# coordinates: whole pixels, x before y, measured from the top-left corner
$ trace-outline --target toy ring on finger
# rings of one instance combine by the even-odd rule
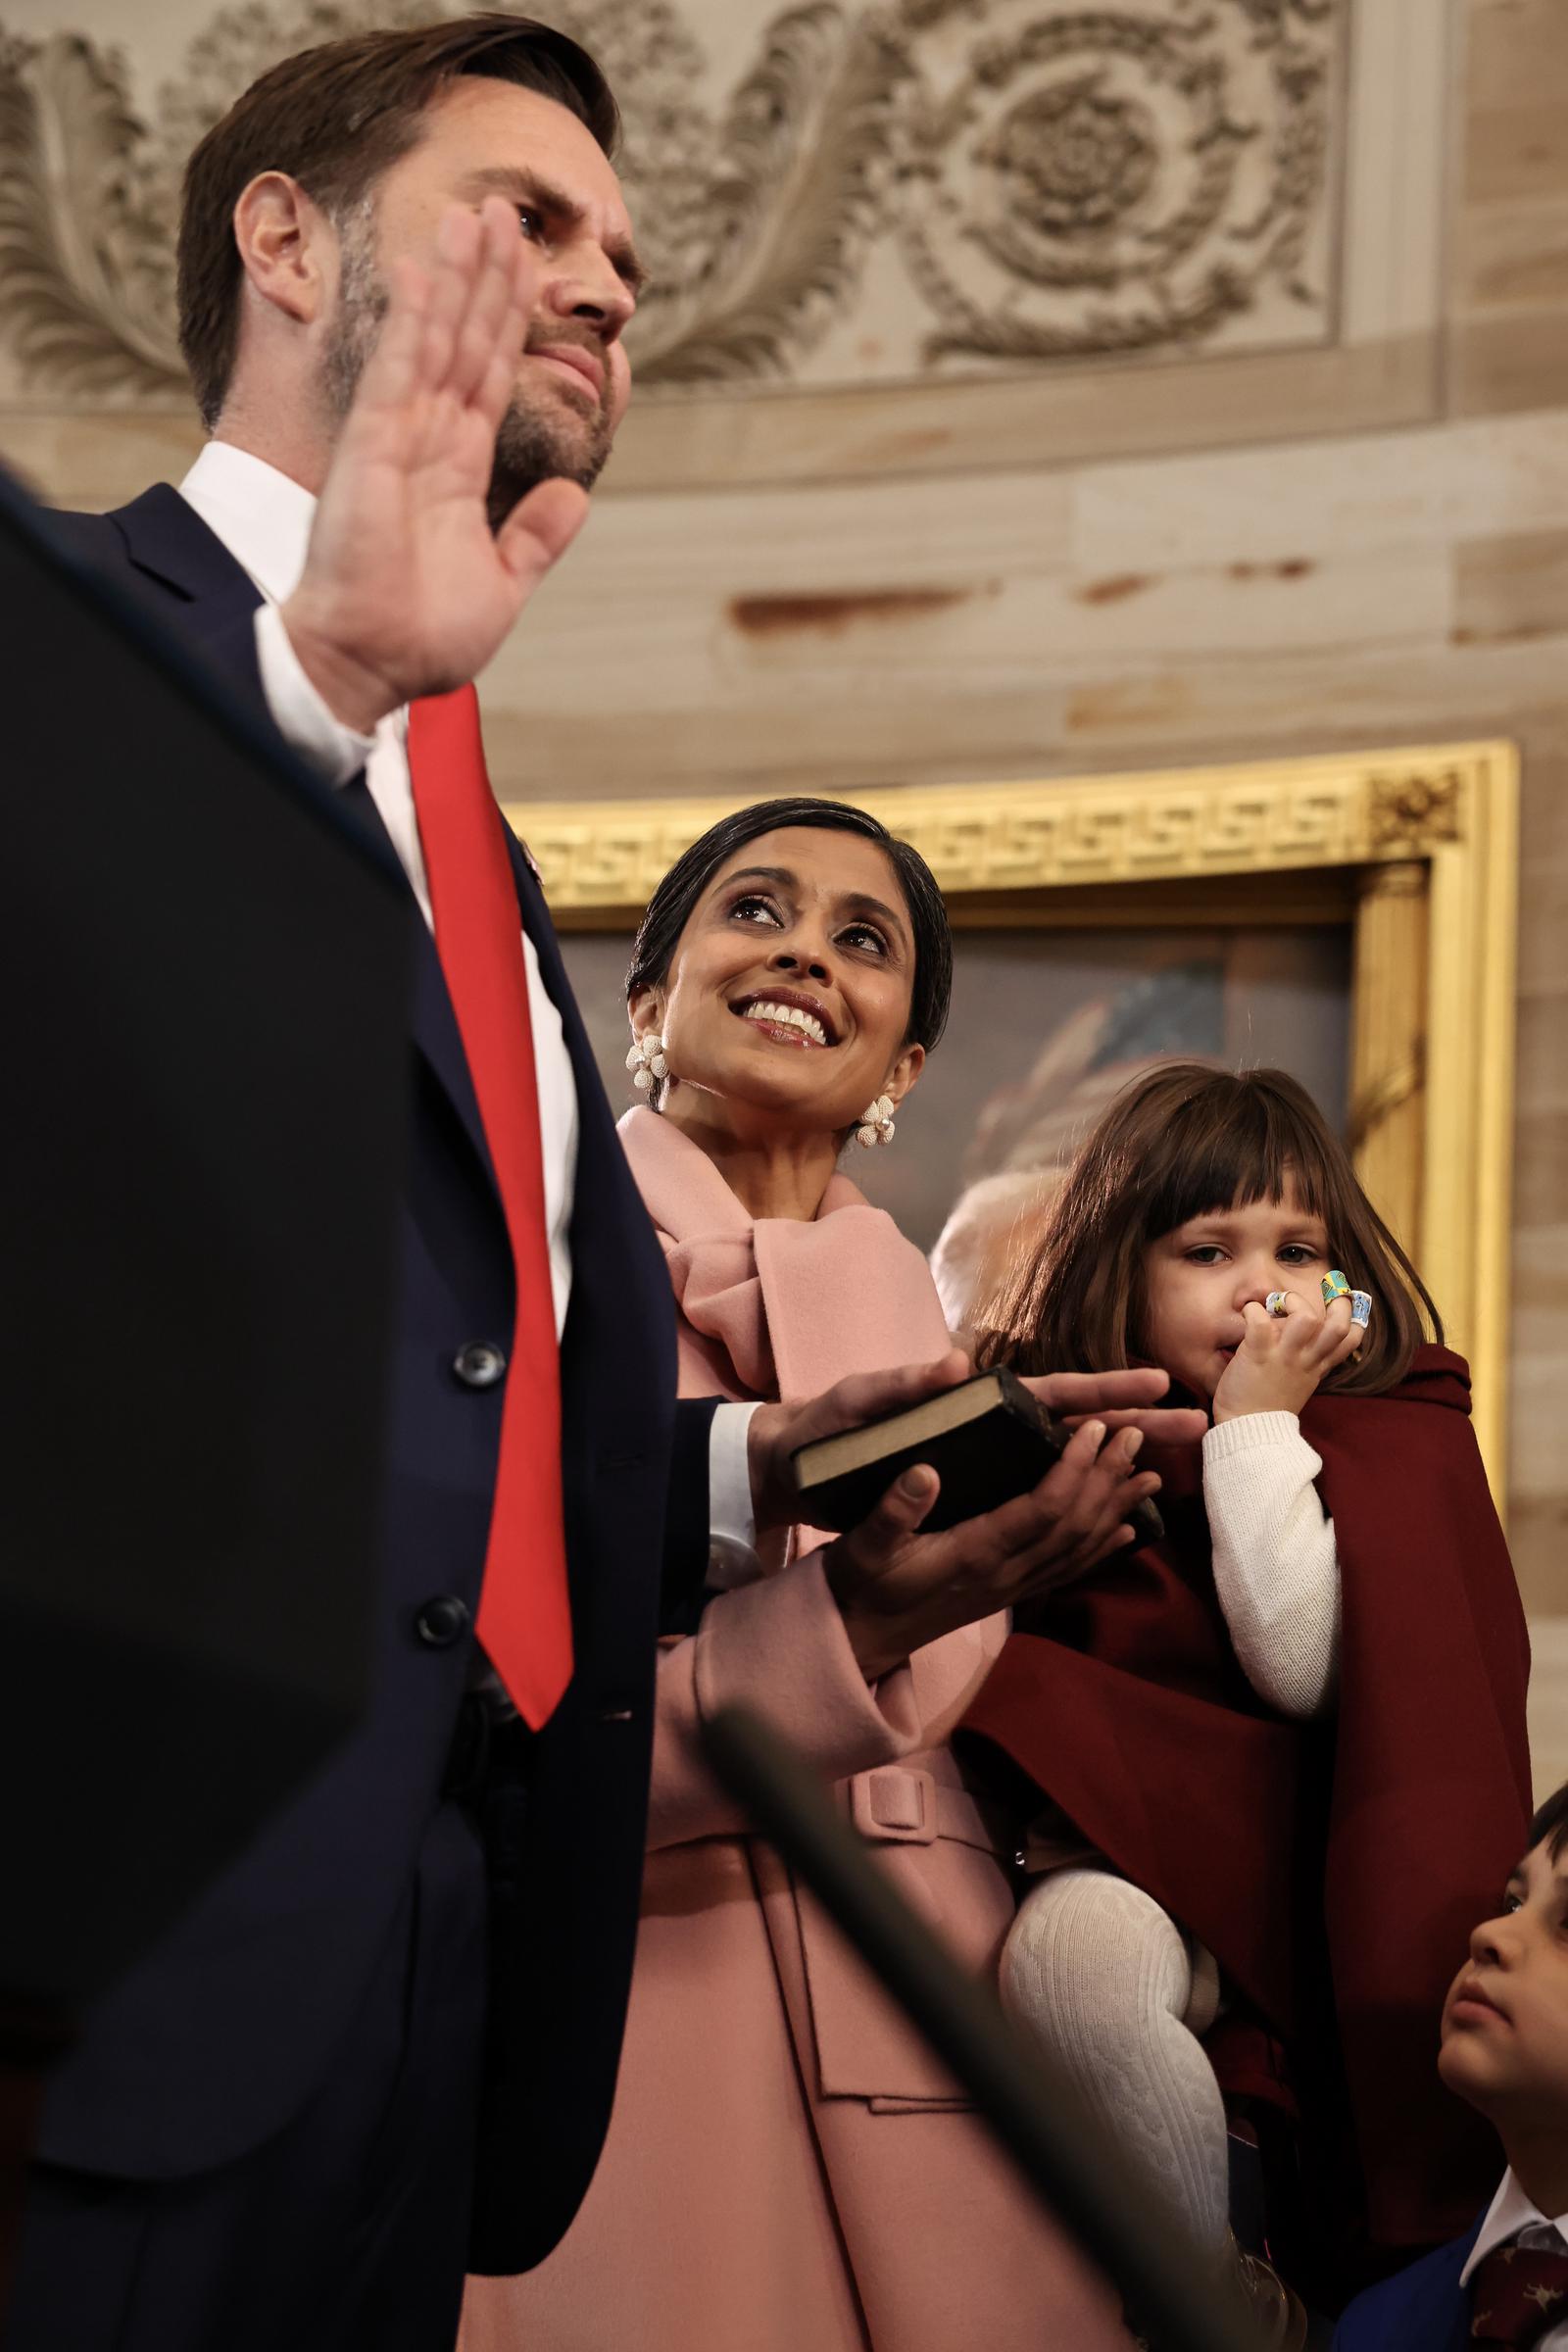
[[[1268,1294],[1264,1303],[1266,1312],[1270,1317],[1281,1318],[1288,1316],[1290,1309],[1289,1294],[1284,1291],[1275,1291]]]

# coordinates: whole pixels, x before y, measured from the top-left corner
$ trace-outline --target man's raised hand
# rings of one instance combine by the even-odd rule
[[[306,672],[340,720],[368,734],[383,714],[416,696],[450,691],[471,680],[497,651],[533,590],[573,539],[587,512],[587,493],[566,479],[546,479],[526,495],[495,533],[486,508],[497,433],[514,388],[540,267],[506,201],[492,196],[477,213],[454,206],[440,224],[431,268],[401,259],[393,270],[388,310],[340,433],[319,498],[305,572],[281,615]]]

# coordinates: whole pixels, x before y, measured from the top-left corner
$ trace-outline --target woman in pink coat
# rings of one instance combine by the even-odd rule
[[[1111,2352],[1126,2345],[1113,2299],[1035,2208],[937,2063],[708,1774],[700,1731],[715,1707],[739,1699],[767,1716],[808,1755],[912,1902],[988,1981],[1014,1911],[1007,1868],[1016,1829],[969,1791],[947,1741],[1004,1642],[1004,1615],[914,1645],[895,1596],[875,1610],[835,1592],[834,1556],[808,1528],[760,1559],[739,1497],[733,1544],[716,1544],[710,1596],[697,1629],[666,1645],[661,1664],[647,1867],[638,1950],[616,2102],[605,2154],[581,2213],[553,2257],[523,2278],[469,2281],[461,2352]],[[940,895],[921,859],[859,811],[791,801],[724,820],[674,867],[644,920],[628,984],[637,1071],[652,1101],[622,1120],[624,1148],[664,1246],[678,1301],[682,1395],[806,1399],[845,1375],[938,1357],[951,1344],[924,1259],[836,1165],[848,1138],[885,1142],[945,1018],[952,954]]]

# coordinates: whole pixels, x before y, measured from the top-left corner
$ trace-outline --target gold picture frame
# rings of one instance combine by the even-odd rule
[[[1349,1138],[1363,1182],[1442,1303],[1452,1342],[1471,1360],[1477,1434],[1499,1505],[1504,1495],[1518,860],[1518,756],[1511,743],[1493,741],[1321,756],[1239,766],[1093,777],[880,789],[852,796],[922,852],[944,889],[956,924],[1182,924],[1246,919],[1343,920],[1353,929]],[[564,928],[618,928],[632,924],[673,859],[718,816],[758,795],[651,802],[512,803],[506,812],[538,863],[557,922]]]

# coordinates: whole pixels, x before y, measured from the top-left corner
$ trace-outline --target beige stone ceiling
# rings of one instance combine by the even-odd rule
[[[628,122],[623,173],[656,279],[633,330],[641,396],[619,485],[776,478],[795,428],[855,441],[854,467],[903,466],[940,410],[932,461],[951,463],[954,415],[1003,462],[1146,443],[1164,369],[1202,367],[1233,435],[1291,430],[1304,394],[1371,426],[1431,410],[1446,0],[1116,0],[1101,8],[1033,0],[564,0],[550,13],[589,41],[623,95]],[[427,18],[432,0],[299,0],[215,11],[208,0],[151,0],[127,44],[122,0],[0,0],[0,404],[92,412],[182,409],[169,267],[180,165],[191,144],[247,81],[287,51],[341,28]]]

